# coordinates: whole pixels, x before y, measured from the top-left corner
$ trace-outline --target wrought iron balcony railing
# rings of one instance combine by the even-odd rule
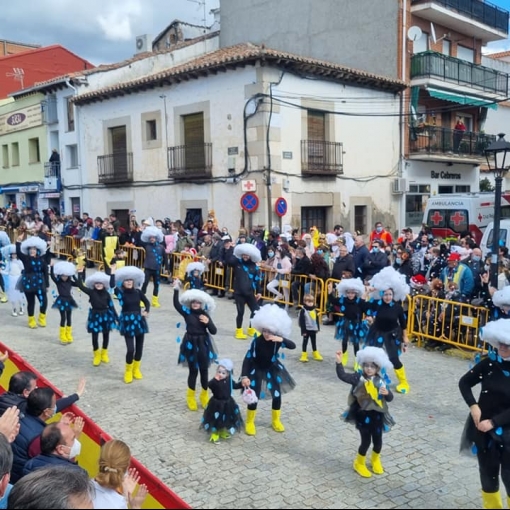
[[[206,178],[212,176],[212,143],[192,143],[184,145],[171,147],[168,148],[168,177],[176,179],[189,179]]]
[[[333,175],[343,174],[343,144],[338,142],[332,142],[320,140],[301,140],[301,163],[303,175]]]
[[[98,177],[99,183],[110,184],[124,183],[133,181],[133,154],[129,152],[114,152],[116,153],[98,156]]]

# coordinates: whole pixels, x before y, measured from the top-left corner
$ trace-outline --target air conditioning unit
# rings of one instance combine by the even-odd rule
[[[392,182],[392,193],[395,194],[400,194],[404,193],[408,191],[408,184],[407,179],[403,178],[394,178]]]
[[[152,51],[152,43],[151,38],[148,34],[144,34],[144,35],[137,36],[135,40],[136,50],[136,54],[141,53],[148,52]]]

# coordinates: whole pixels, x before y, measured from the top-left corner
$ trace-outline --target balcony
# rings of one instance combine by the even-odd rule
[[[333,176],[343,174],[343,145],[342,143],[319,140],[301,140],[301,155],[302,175],[311,175]]]
[[[212,143],[192,143],[184,145],[171,147],[168,148],[168,177],[176,179],[193,179],[208,178],[212,176]]]
[[[472,37],[482,40],[483,45],[488,42],[506,39],[509,33],[509,12],[489,2],[478,0],[412,0],[411,13],[415,15]]]
[[[424,127],[410,127],[410,142],[409,147],[410,159],[437,160],[463,162],[475,162],[485,158],[485,150],[492,142],[496,140],[496,136],[482,133],[463,131],[465,132],[439,126],[426,126]]]
[[[508,91],[509,75],[496,70],[430,51],[413,55],[411,63],[411,72],[412,86],[427,85],[436,85],[444,88],[446,84],[451,84],[450,89],[457,92],[475,93],[490,99],[496,99],[500,96],[507,97]],[[459,89],[460,85],[464,90]]]
[[[45,162],[44,165],[44,178],[60,177],[61,163],[60,161],[56,161],[52,162]]]
[[[133,154],[126,152],[116,152],[116,153],[98,156],[98,177],[99,183],[108,184],[119,184],[133,182]]]

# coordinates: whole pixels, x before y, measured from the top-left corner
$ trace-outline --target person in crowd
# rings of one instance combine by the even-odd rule
[[[2,433],[0,433],[0,508],[7,508],[7,503],[8,497],[12,488],[12,484],[10,484],[10,475],[13,463],[13,455],[10,442],[6,436]]]
[[[274,304],[267,304],[257,310],[252,320],[252,324],[255,329],[261,332],[254,337],[246,354],[243,361],[241,382],[244,388],[251,388],[259,400],[270,393],[272,398],[272,428],[277,432],[284,432],[285,428],[280,419],[281,414],[282,394],[292,390],[295,386],[295,382],[281,361],[279,352],[281,348],[296,349],[296,344],[288,338],[291,333],[292,322],[286,311]],[[256,402],[248,405],[245,431],[247,435],[256,435],[255,419],[258,403]]]
[[[119,301],[121,308],[121,312],[119,316],[119,332],[124,337],[126,345],[126,350],[124,382],[128,384],[132,383],[133,378],[138,380],[143,378],[140,368],[143,351],[145,334],[149,332],[147,320],[150,310],[150,303],[141,289],[145,276],[143,271],[136,267],[132,266],[126,266],[118,270],[112,266],[112,272],[115,276],[115,281],[116,285],[114,291]],[[142,312],[141,303],[143,304],[145,308]]]
[[[428,252],[425,256],[428,260],[427,270],[425,276],[428,282],[436,278],[440,278],[441,273],[444,268],[444,260],[441,256],[441,250],[438,246],[434,246],[429,248]]]
[[[305,294],[303,297],[303,305],[298,314],[298,325],[299,323],[302,339],[302,353],[299,362],[308,362],[308,356],[307,351],[308,341],[310,340],[312,348],[312,356],[314,360],[322,362],[323,358],[317,348],[317,334],[320,330],[319,321],[319,312],[315,305],[315,297],[311,294]]]
[[[6,232],[2,230],[0,233],[0,269],[1,267],[0,276],[0,303],[4,303],[7,302],[8,298],[6,294],[6,285],[4,276],[9,277],[5,271],[6,265],[10,258],[10,251],[5,248],[11,245],[10,239]]]
[[[457,117],[456,123],[454,127],[453,136],[453,152],[457,154],[459,153],[460,146],[463,138],[466,132],[467,128],[463,121],[462,117]]]
[[[116,269],[117,270],[118,270],[126,266],[127,256],[127,254],[125,250],[121,247],[116,250],[115,251],[115,255],[113,259],[112,258],[109,265],[111,266],[115,265]]]
[[[89,298],[90,307],[87,322],[87,332],[92,335],[93,359],[93,366],[98,366],[102,363],[109,363],[108,349],[109,345],[110,331],[118,327],[118,316],[113,303],[109,289],[115,287],[115,279],[114,275],[108,275],[103,272],[97,271],[86,279],[84,284],[80,278],[77,279],[79,289],[86,294]],[[101,333],[103,338],[101,351],[99,348],[99,336]]]
[[[443,270],[441,274],[441,278],[445,287],[448,288],[448,283],[451,281],[455,282],[458,286],[459,291],[462,296],[463,300],[468,301],[473,293],[475,285],[473,274],[470,268],[464,264],[460,264],[461,257],[457,252],[453,252],[448,256],[447,263],[448,265]]]
[[[395,264],[394,262],[393,268],[399,273],[405,276],[406,282],[408,285],[411,279],[415,272],[411,263],[411,253],[410,249],[398,247],[396,253]]]
[[[215,302],[207,293],[196,289],[188,290],[179,297],[180,280],[174,279],[174,296],[173,301],[175,309],[184,319],[186,323],[186,331],[184,337],[180,343],[180,349],[178,363],[188,367],[188,379],[186,399],[188,407],[192,412],[198,409],[195,395],[196,391],[196,383],[199,373],[200,377],[201,390],[199,398],[202,407],[206,408],[209,399],[208,392],[208,371],[211,364],[217,357],[217,351],[211,336],[217,334],[217,329],[209,314],[215,310]]]
[[[293,301],[293,306],[297,307],[301,304],[304,291],[304,279],[310,272],[311,266],[311,262],[305,252],[305,248],[297,246],[292,253],[294,263],[291,272],[292,278],[291,289]]]
[[[381,247],[389,246],[391,247],[393,243],[393,239],[391,233],[384,228],[382,222],[376,222],[374,230],[370,233],[370,242],[373,246],[373,241],[376,240],[383,241],[380,244]]]
[[[358,277],[365,281],[365,276],[364,272],[365,262],[366,258],[370,252],[365,244],[362,236],[359,235],[354,238],[354,246],[352,252],[353,257],[354,261],[355,271],[353,276]]]
[[[145,296],[150,281],[152,278],[153,284],[152,306],[155,308],[160,308],[159,298],[160,274],[164,266],[166,253],[162,244],[164,237],[162,231],[156,227],[152,226],[146,228],[142,231],[141,238],[142,245],[145,249],[145,253],[144,268],[145,276],[142,288],[142,292]]]
[[[205,270],[204,264],[200,262],[191,262],[186,268],[186,281],[189,285],[190,289],[204,290],[204,282],[202,276]]]
[[[3,260],[2,265],[3,268],[1,273],[5,282],[5,288],[7,292],[7,297],[12,309],[12,316],[24,315],[25,303],[25,298],[23,293],[18,290],[18,283],[24,269],[23,263],[17,258],[16,247],[14,244],[9,244],[1,249],[2,257]]]
[[[246,335],[243,330],[243,322],[245,307],[247,305],[251,313],[250,318],[253,318],[255,311],[259,309],[258,302],[262,295],[260,284],[261,279],[259,269],[257,265],[261,260],[261,256],[260,251],[253,245],[246,243],[235,246],[232,256],[228,260],[228,264],[233,268],[234,274],[233,284],[235,301],[237,310],[235,338],[240,340],[255,336],[256,331],[250,323]]]
[[[274,299],[275,301],[284,299],[286,304],[290,301],[290,285],[289,280],[285,280],[285,275],[291,274],[292,264],[290,253],[284,248],[289,246],[285,244],[285,245],[275,247],[277,248],[268,247],[268,254],[269,260],[263,265],[261,267],[269,271],[268,277],[269,281],[266,286],[267,290],[275,296]],[[282,285],[283,295],[279,290],[280,285],[281,287]]]
[[[338,255],[334,261],[332,272],[332,279],[341,280],[342,278],[342,273],[345,271],[349,271],[353,274],[355,274],[355,267],[354,260],[353,256],[349,253],[347,247],[343,243],[339,242],[335,244],[337,244]]]
[[[211,391],[212,395],[203,414],[201,426],[206,432],[210,434],[209,441],[217,445],[220,439],[229,439],[234,432],[239,432],[243,426],[243,422],[239,407],[232,395],[232,389],[242,389],[241,381],[233,381],[233,364],[232,360],[226,358],[216,362],[218,363],[215,376],[209,381],[208,386]]]
[[[113,224],[107,222],[100,235],[100,239],[102,244],[102,254],[105,274],[110,274],[110,269],[109,262],[114,256],[115,252],[120,246],[119,238],[116,232]]]
[[[146,484],[139,484],[140,476],[135,468],[129,468],[131,460],[131,451],[127,444],[120,440],[112,439],[102,444],[99,461],[99,472],[93,480],[95,492],[93,499],[93,508],[100,509],[141,509],[148,493]],[[135,494],[137,484],[139,489]]]
[[[221,298],[226,296],[230,299],[233,299],[234,297],[230,292],[231,286],[233,283],[233,278],[232,274],[233,270],[229,264],[229,260],[233,257],[234,249],[234,244],[230,236],[223,236],[222,239],[223,244],[220,250],[220,254],[218,264],[222,268],[224,268],[224,290],[219,292],[218,297]]]
[[[22,241],[22,236],[19,236],[16,245],[16,251],[18,259],[21,260],[24,266],[24,270],[21,277],[20,286],[24,293],[27,301],[28,324],[29,328],[46,327],[47,291],[49,284],[48,268],[45,257],[47,246],[46,242],[35,236]],[[39,312],[38,321],[35,320],[35,301],[37,297],[39,304]]]
[[[484,358],[463,375],[459,381],[459,390],[470,411],[461,439],[461,452],[476,453],[481,485],[483,508],[503,508],[500,490],[500,476],[507,494],[510,494],[510,427],[510,388],[508,384],[508,374],[510,370],[510,319],[498,319],[485,325],[481,332],[481,339],[489,345],[488,356]],[[473,393],[473,387],[481,385],[478,398]],[[510,497],[506,497],[510,504]]]
[[[321,254],[314,252],[310,258],[311,266],[309,274],[310,282],[305,283],[304,289],[306,294],[313,294],[317,296],[321,294],[325,288],[325,284],[330,275],[329,268]]]
[[[383,444],[383,433],[396,423],[389,412],[388,405],[393,399],[393,395],[386,382],[385,372],[391,365],[388,357],[384,350],[376,347],[367,347],[357,352],[356,358],[361,370],[350,374],[346,373],[342,361],[343,353],[340,349],[336,354],[336,371],[338,378],[352,386],[348,401],[349,407],[344,416],[346,421],[355,425],[360,435],[360,444],[353,465],[354,470],[361,476],[365,478],[372,477],[372,472],[366,467],[366,456],[371,443],[373,447],[371,461],[372,470],[374,474],[383,474],[384,470],[381,461],[381,452]]]
[[[364,262],[363,271],[364,276],[365,280],[369,280],[387,266],[389,261],[384,249],[381,239],[374,239],[371,244],[372,248],[365,258]]]
[[[405,279],[391,267],[387,267],[378,273],[369,283],[373,291],[370,301],[366,303],[365,310],[368,320],[371,324],[367,337],[366,345],[385,349],[392,364],[399,382],[395,390],[400,393],[408,393],[410,388],[404,367],[399,357],[401,352],[406,353],[409,343],[407,332],[407,318],[401,303],[406,298],[410,291],[409,286],[405,283]]]
[[[72,329],[72,310],[78,306],[72,294],[72,288],[78,286],[76,279],[76,267],[72,262],[60,261],[54,264],[52,263],[50,267],[50,275],[57,288],[57,296],[52,307],[60,312],[60,342],[65,345],[73,342]]]

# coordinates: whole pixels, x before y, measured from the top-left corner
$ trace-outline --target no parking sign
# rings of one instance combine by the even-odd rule
[[[280,197],[276,200],[275,205],[275,213],[280,217],[284,217],[287,212],[287,202],[285,198],[281,197]]]
[[[240,201],[241,207],[244,211],[251,213],[256,211],[259,205],[259,200],[256,194],[252,192],[248,192],[243,194]]]

